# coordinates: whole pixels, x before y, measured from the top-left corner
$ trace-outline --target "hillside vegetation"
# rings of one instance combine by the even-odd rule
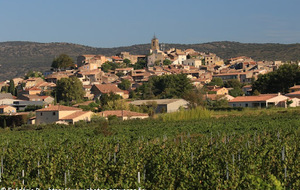
[[[14,77],[23,76],[28,70],[39,70],[43,71],[49,69],[53,58],[63,53],[67,54],[75,60],[78,55],[83,54],[102,54],[108,56],[114,55],[123,51],[127,51],[133,54],[147,54],[151,44],[142,44],[122,47],[108,48],[96,48],[77,44],[65,43],[47,43],[25,42],[0,42],[0,80],[10,79]],[[224,41],[226,42],[215,42],[199,44],[165,44],[165,49],[173,48],[185,49],[192,48],[198,51],[215,53],[219,56],[224,59],[243,55],[248,56],[256,60],[281,60],[286,61],[295,60],[299,60],[300,44],[264,44],[246,43],[230,42]]]

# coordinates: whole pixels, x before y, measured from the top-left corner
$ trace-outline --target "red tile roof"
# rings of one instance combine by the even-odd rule
[[[130,111],[126,110],[107,110],[109,111],[104,111],[99,113],[100,116],[104,116],[104,117],[108,116],[115,115],[118,117],[122,117],[123,116],[127,117],[138,116],[148,116],[148,114],[135,112]]]
[[[87,113],[93,113],[89,111],[78,111],[76,112],[71,114],[60,119],[58,120],[71,120],[83,115]]]
[[[71,107],[60,105],[52,105],[46,108],[43,108],[35,111],[82,111],[82,109]]]
[[[262,95],[254,96],[239,96],[228,102],[251,102],[262,101],[266,101],[279,95],[277,94],[260,94]]]
[[[119,89],[116,85],[112,84],[95,84],[94,86],[102,93],[108,93],[112,92],[114,93],[119,92],[123,92],[123,90]]]

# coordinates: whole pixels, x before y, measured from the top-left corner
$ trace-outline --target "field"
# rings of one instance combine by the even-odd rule
[[[28,128],[26,126],[12,130],[6,129],[0,130],[1,181],[0,187],[38,187],[42,189],[49,188],[129,188],[160,189],[300,189],[300,183],[300,127],[300,112],[298,110],[286,111],[259,112],[255,115],[247,113],[243,115],[184,121],[176,121],[142,120],[120,122],[116,121],[109,124],[102,121],[96,121],[89,124],[79,123],[74,126],[52,125],[46,125]]]

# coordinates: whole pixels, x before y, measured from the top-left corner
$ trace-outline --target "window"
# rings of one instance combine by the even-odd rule
[[[56,112],[53,112],[53,115],[56,115]]]
[[[42,116],[43,115],[41,111],[40,116]]]
[[[247,104],[246,102],[245,107],[248,107],[248,103]]]

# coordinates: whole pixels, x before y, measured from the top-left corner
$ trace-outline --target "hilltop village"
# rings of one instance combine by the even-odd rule
[[[256,86],[255,90],[252,85],[259,77],[278,70],[283,65],[299,65],[294,63],[286,64],[280,61],[263,61],[255,60],[245,56],[236,57],[225,60],[210,52],[198,52],[192,49],[183,50],[174,48],[165,50],[163,45],[160,46],[158,38],[154,36],[152,40],[148,55],[132,55],[128,52],[121,52],[114,56],[109,57],[102,55],[78,55],[76,62],[64,54],[53,60],[52,69],[43,73],[36,71],[28,72],[24,78],[15,78],[11,80],[0,82],[0,115],[2,127],[25,124],[23,123],[36,124],[59,123],[67,124],[74,123],[82,120],[89,121],[94,117],[117,117],[123,120],[132,119],[145,119],[159,113],[170,112],[202,106],[209,108],[221,108],[232,109],[246,107],[254,107],[263,108],[276,106],[281,107],[295,107],[300,106],[300,85],[291,85],[283,92],[278,91],[271,93],[265,93]]]

